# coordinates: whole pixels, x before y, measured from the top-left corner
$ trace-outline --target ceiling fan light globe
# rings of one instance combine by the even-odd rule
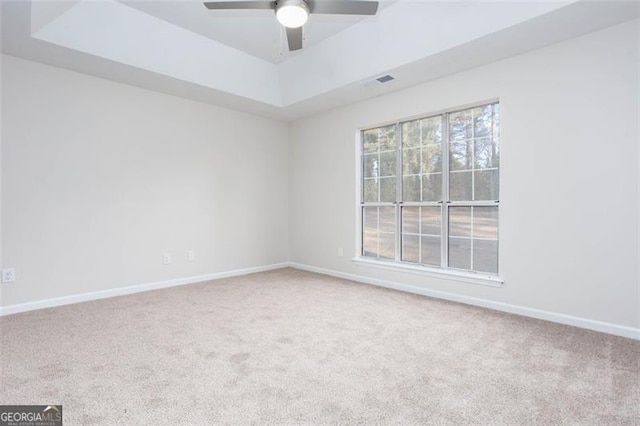
[[[278,21],[284,26],[288,28],[296,28],[300,27],[305,24],[307,20],[309,15],[309,11],[303,6],[299,4],[285,4],[278,8],[276,12],[276,16]]]

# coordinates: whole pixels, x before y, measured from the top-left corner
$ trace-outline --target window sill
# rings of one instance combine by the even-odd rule
[[[357,265],[373,267],[383,269],[439,278],[495,287],[501,287],[504,282],[502,278],[492,275],[480,273],[448,270],[404,263],[400,263],[377,260],[362,257],[358,257],[351,260]]]

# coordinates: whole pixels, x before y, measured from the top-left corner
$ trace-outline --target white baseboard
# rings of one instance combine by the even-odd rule
[[[288,266],[298,269],[336,277],[358,282],[422,295],[435,298],[458,302],[471,305],[483,307],[495,310],[553,322],[606,333],[633,339],[640,340],[640,328],[635,328],[552,312],[478,298],[419,287],[411,285],[361,276],[298,263],[290,262]]]
[[[283,263],[273,264],[208,274],[144,284],[73,295],[31,302],[0,307],[0,316],[65,305],[142,292],[159,289],[231,277],[289,267],[288,261]]]
[[[435,298],[453,301],[519,315],[578,327],[633,339],[640,340],[640,329],[531,308],[446,292],[352,274],[317,267],[293,262],[273,264],[176,279],[67,296],[19,304],[0,307],[0,316],[94,300],[189,284],[289,267],[345,279],[358,282],[422,295]]]

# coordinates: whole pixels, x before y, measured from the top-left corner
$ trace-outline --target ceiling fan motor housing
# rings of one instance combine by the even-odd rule
[[[278,21],[286,27],[291,28],[296,28],[302,26],[307,20],[310,13],[310,8],[307,0],[278,0],[275,5],[275,11]]]

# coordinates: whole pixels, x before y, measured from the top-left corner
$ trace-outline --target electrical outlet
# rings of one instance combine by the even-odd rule
[[[15,268],[8,268],[2,270],[2,283],[10,283],[15,281],[16,277],[15,272]]]
[[[196,260],[196,255],[194,250],[189,250],[188,253],[188,261],[192,262]]]
[[[168,253],[164,253],[162,257],[162,264],[165,265],[169,265],[171,262],[171,255]]]
[[[338,248],[337,253],[338,256],[341,257],[344,255],[343,248],[339,247],[341,248]]]

